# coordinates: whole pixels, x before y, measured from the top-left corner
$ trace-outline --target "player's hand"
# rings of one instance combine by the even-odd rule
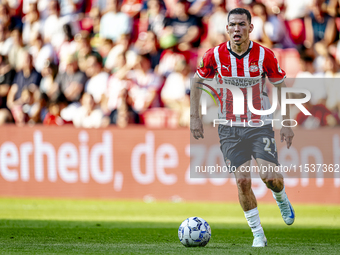
[[[294,137],[294,133],[291,127],[282,127],[280,133],[281,138],[281,142],[283,142],[285,140],[287,144],[287,148],[289,149],[291,147],[293,138]]]
[[[198,140],[200,138],[204,139],[202,138],[204,138],[203,132],[204,134],[202,120],[198,117],[191,117],[190,124],[190,130],[193,135],[194,138]]]

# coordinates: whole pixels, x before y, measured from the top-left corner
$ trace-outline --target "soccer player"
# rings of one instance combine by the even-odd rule
[[[251,15],[247,9],[237,8],[230,11],[228,15],[228,23],[226,27],[230,40],[208,50],[204,55],[195,76],[198,81],[193,83],[191,91],[191,131],[195,139],[203,138],[203,127],[199,112],[199,102],[202,90],[195,88],[203,86],[199,82],[216,78],[218,83],[229,82],[241,89],[247,99],[247,88],[252,87],[253,103],[254,108],[265,110],[270,109],[269,99],[262,79],[267,75],[271,83],[278,88],[278,100],[281,101],[281,88],[286,87],[284,82],[285,72],[280,67],[272,51],[254,42],[250,41],[249,36],[253,29],[251,22]],[[260,222],[256,199],[251,188],[251,172],[239,171],[250,164],[252,155],[257,162],[258,166],[275,167],[278,163],[274,134],[271,123],[267,115],[255,115],[247,109],[243,115],[233,115],[232,92],[224,88],[219,88],[218,92],[223,104],[219,108],[219,119],[234,120],[233,125],[219,125],[218,130],[222,152],[227,165],[236,169],[235,174],[238,189],[239,201],[244,211],[245,216],[254,236],[253,247],[263,247],[267,245],[267,240]],[[259,175],[266,185],[271,190],[281,212],[282,218],[287,225],[293,224],[295,217],[295,212],[286,194],[282,175],[274,171],[268,172],[262,171]],[[282,143],[285,139],[288,148],[290,148],[294,134],[291,127],[282,127],[280,134]],[[250,121],[254,123],[263,121],[264,125],[255,127],[244,126],[244,122]],[[283,118],[287,126],[290,118],[288,106],[286,114]]]

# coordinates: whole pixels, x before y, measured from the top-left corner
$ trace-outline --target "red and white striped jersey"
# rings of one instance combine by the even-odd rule
[[[233,97],[231,91],[221,87],[217,90],[222,101],[223,105],[221,105],[219,112],[219,118],[222,119],[232,120],[238,126],[243,126],[243,123],[251,120],[255,123],[262,119],[265,125],[271,123],[272,115],[256,115],[250,112],[247,101],[247,88],[252,87],[253,107],[258,110],[267,110],[271,108],[265,85],[264,78],[267,76],[270,82],[275,85],[281,83],[286,77],[285,71],[281,69],[276,58],[271,50],[256,43],[251,41],[248,49],[243,55],[239,56],[231,50],[229,42],[220,44],[220,45],[210,49],[205,53],[197,70],[197,75],[201,78],[211,80],[215,78],[218,84],[224,83],[237,86],[241,89],[244,95],[245,111],[243,115],[233,115]]]

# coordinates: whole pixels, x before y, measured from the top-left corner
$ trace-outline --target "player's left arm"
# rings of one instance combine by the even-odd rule
[[[285,140],[287,144],[287,148],[289,149],[292,144],[293,136],[294,138],[294,133],[291,127],[290,128],[291,124],[289,120],[290,120],[290,108],[288,104],[286,104],[286,115],[283,115],[282,118],[284,120],[288,120],[284,122],[286,123],[286,127],[284,126],[283,125],[280,132],[281,142],[282,142]],[[274,85],[278,88],[278,100],[281,106],[281,94],[282,88],[286,87],[286,85],[284,81],[283,81],[280,83]],[[287,99],[290,98],[289,94],[286,95]]]
[[[277,60],[274,54],[271,50],[267,49],[266,51],[264,63],[264,68],[269,80],[274,86],[278,88],[278,100],[281,106],[281,96],[282,88],[286,87],[284,80],[286,78],[286,74],[284,70],[281,69]],[[282,126],[280,133],[281,141],[282,143],[285,139],[287,145],[288,150],[292,144],[292,139],[293,141],[294,134],[291,127],[288,127]],[[288,120],[284,122],[288,124],[290,117],[290,110],[288,105],[286,105],[286,115],[282,116],[283,120]],[[286,126],[292,126],[287,124],[286,124]],[[289,98],[289,96],[286,97]]]

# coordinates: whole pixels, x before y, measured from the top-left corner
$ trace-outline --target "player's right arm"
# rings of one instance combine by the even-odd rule
[[[190,95],[190,109],[191,107],[190,114],[190,129],[195,139],[204,138],[203,134],[203,132],[204,134],[202,121],[199,112],[199,107],[202,90],[197,87],[202,88],[202,85],[197,82],[199,82],[205,81],[201,78],[196,74],[195,73],[194,78],[194,79],[191,86]]]
[[[213,49],[209,49],[204,55],[201,60],[193,81],[191,84],[190,97],[190,105],[191,109],[190,114],[190,129],[195,139],[204,138],[203,133],[203,126],[201,118],[199,111],[200,99],[202,92],[203,91],[199,88],[203,88],[201,83],[205,80],[212,80],[215,75],[215,71],[214,54]]]

